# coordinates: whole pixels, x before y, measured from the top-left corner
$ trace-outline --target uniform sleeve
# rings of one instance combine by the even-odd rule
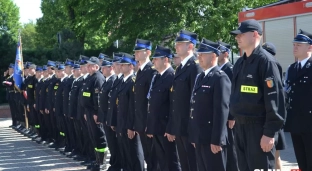
[[[132,92],[132,87],[129,91],[129,99],[128,114],[126,126],[127,129],[134,130],[134,123],[135,109],[134,94],[133,90]]]
[[[98,95],[101,88],[104,82],[104,78],[99,77],[98,76],[95,80],[93,87],[93,97],[92,95],[93,99],[93,107],[94,111],[93,113],[94,115],[98,115]]]
[[[213,110],[213,123],[211,139],[211,144],[218,145],[226,145],[225,138],[227,134],[227,129],[225,129],[226,123],[228,119],[229,111],[229,105],[231,90],[231,83],[229,79],[226,75],[222,75],[216,82],[213,94],[214,99],[213,104],[214,109]]]
[[[263,135],[273,138],[276,132],[278,132],[282,127],[284,122],[285,112],[285,107],[283,89],[279,71],[277,66],[275,62],[271,61],[265,61],[263,65],[259,65],[262,67],[260,67],[262,75],[263,89],[263,94],[266,112],[266,119],[265,121]]]

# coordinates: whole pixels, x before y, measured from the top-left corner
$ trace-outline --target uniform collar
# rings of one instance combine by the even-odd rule
[[[190,55],[186,57],[186,58],[181,61],[182,68],[186,63],[187,63],[189,59],[193,57],[193,54],[190,54]]]
[[[118,79],[122,77],[121,76],[124,74],[120,73],[117,75]]]
[[[300,62],[301,64],[301,68],[303,68],[306,63],[309,59],[311,57],[308,57],[306,58],[301,61],[298,61],[298,64]]]
[[[144,68],[147,64],[147,63],[151,62],[148,60],[147,61],[143,63],[140,67],[140,69],[142,72]]]
[[[114,75],[114,74],[111,75],[105,78],[107,82],[108,80],[110,80],[108,79]]]
[[[123,78],[123,81],[126,82],[126,81],[129,77],[133,75],[133,73],[130,73],[129,75]]]
[[[217,66],[216,64],[215,66],[211,67],[204,71],[205,75],[206,76],[213,68]]]
[[[224,65],[228,63],[230,61],[226,62],[220,66],[219,67],[220,70]]]
[[[161,77],[171,66],[169,65],[165,70],[160,73]]]

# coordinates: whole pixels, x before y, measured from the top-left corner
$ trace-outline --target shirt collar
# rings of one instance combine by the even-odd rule
[[[143,63],[140,67],[140,69],[142,72],[144,68],[147,64],[147,63],[151,62],[148,60],[147,61]]]
[[[164,73],[164,72],[168,70],[171,66],[168,66],[165,70],[160,73],[161,77]]]
[[[73,81],[76,81],[83,76],[80,76],[74,79],[76,80]]]
[[[39,82],[44,79],[43,78],[43,77],[42,77],[38,79],[38,83]]]
[[[229,62],[226,62],[220,66],[219,67],[220,70],[224,65],[228,63]]]
[[[187,63],[189,59],[193,57],[193,54],[190,54],[190,55],[186,57],[186,58],[181,61],[182,67]]]
[[[88,72],[87,74],[83,75],[83,78],[86,79],[89,74]]]
[[[122,81],[126,82],[127,79],[132,75],[134,74],[130,74],[122,79],[124,80]]]
[[[212,67],[211,67],[204,71],[205,73],[205,77],[216,65]]]
[[[61,78],[61,82],[63,82],[63,80],[68,76],[64,76],[66,77]]]
[[[308,57],[306,58],[301,61],[298,61],[298,64],[300,62],[301,64],[301,68],[303,68],[306,63],[309,59],[311,57]]]
[[[117,79],[122,78],[120,77],[124,74],[120,73],[119,73],[117,77],[119,78]]]
[[[106,80],[107,82],[112,75],[113,77],[113,74],[105,78]]]

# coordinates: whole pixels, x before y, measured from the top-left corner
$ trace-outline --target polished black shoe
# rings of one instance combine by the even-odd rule
[[[50,144],[52,143],[50,143],[48,147],[51,148],[56,148],[57,146],[57,144],[55,143]]]
[[[10,125],[9,128],[12,128],[13,126],[14,125]]]
[[[73,160],[80,161],[84,161],[85,159],[86,158],[80,155],[75,155],[74,157],[73,155]]]
[[[65,147],[64,146],[62,147],[58,147],[54,150],[59,151],[64,151]]]
[[[91,169],[90,167],[91,171],[100,171],[101,170],[101,166],[98,164],[94,164],[92,168]]]
[[[87,160],[82,162],[79,164],[86,166],[88,166],[92,164],[93,162],[89,160]]]

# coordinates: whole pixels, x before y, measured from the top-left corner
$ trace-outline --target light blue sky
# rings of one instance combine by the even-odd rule
[[[22,24],[30,22],[28,21],[30,20],[34,20],[32,21],[36,22],[36,19],[42,17],[42,13],[40,8],[41,0],[13,0],[13,1],[20,9],[20,20],[19,20]]]

